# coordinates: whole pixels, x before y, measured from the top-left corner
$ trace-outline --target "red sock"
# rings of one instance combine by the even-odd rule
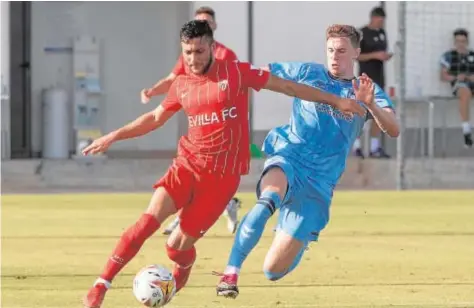
[[[153,215],[147,214],[143,214],[137,222],[126,230],[121,237],[112,255],[109,259],[100,277],[110,282],[120,271],[138,252],[144,243],[160,226],[160,224]]]
[[[166,246],[168,255],[171,260],[175,262],[174,270],[173,271],[173,275],[176,281],[176,286],[177,292],[187,283],[193,264],[196,258],[196,250],[194,246],[187,250],[177,250],[167,245]]]

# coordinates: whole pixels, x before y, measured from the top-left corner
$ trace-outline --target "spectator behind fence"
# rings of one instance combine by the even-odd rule
[[[464,138],[464,143],[466,147],[470,148],[473,146],[473,142],[471,132],[471,126],[469,122],[469,106],[474,90],[474,51],[468,48],[468,31],[464,29],[458,29],[453,32],[454,40],[454,49],[448,51],[443,54],[441,58],[441,79],[451,84],[453,93],[459,100],[459,110],[462,123],[462,130]]]
[[[382,7],[375,7],[370,14],[370,23],[361,29],[362,35],[362,40],[360,45],[361,51],[359,58],[359,74],[366,73],[383,91],[385,88],[384,62],[391,58],[392,54],[387,52],[387,37],[384,28],[386,14]],[[370,132],[371,137],[370,146],[370,157],[375,158],[390,158],[383,148],[380,144],[380,139],[381,131],[376,123],[372,120]],[[354,142],[354,151],[356,156],[364,158],[364,154],[362,151],[360,137]]]

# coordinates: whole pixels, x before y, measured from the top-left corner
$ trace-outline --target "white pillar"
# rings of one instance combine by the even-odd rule
[[[2,0],[0,8],[0,18],[1,26],[0,24],[1,38],[1,45],[2,47],[0,51],[1,55],[0,65],[1,69],[2,82],[2,97],[5,93],[3,91],[5,89],[9,90],[10,80],[10,47],[10,34],[9,36],[10,28],[10,21],[9,14],[10,16],[9,7],[9,2]],[[6,92],[9,93],[9,91]]]
[[[0,60],[1,82],[1,149],[1,155],[2,159],[10,159],[10,105],[9,101],[10,77],[10,33],[9,2],[3,1],[2,0],[0,8],[0,22],[1,44],[0,53],[1,57]]]

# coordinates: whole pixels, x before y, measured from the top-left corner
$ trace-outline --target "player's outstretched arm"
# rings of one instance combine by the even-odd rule
[[[394,112],[392,108],[384,107],[380,107],[376,104],[367,106],[369,111],[379,127],[383,132],[387,134],[391,137],[395,137],[395,138],[399,136],[399,126]]]
[[[172,71],[168,76],[158,81],[153,87],[141,90],[141,102],[145,104],[148,103],[153,96],[162,95],[168,92],[171,86],[176,79],[180,75],[185,74],[185,66],[183,56],[182,58],[182,54],[179,58]]]
[[[381,130],[392,137],[398,137],[400,130],[393,108],[391,108],[391,102],[389,105],[387,96],[380,89],[378,96],[375,92],[375,85],[371,79],[367,75],[363,74],[359,79],[359,85],[354,79],[353,85],[357,100],[363,102]]]
[[[358,61],[362,62],[366,62],[372,60],[376,60],[385,61],[389,60],[392,56],[392,54],[384,51],[379,51],[375,52],[360,54],[358,58]]]
[[[154,85],[150,88],[143,89],[141,92],[141,102],[145,104],[148,103],[153,96],[162,95],[166,93],[167,93],[175,79],[176,79],[177,75],[172,72],[166,77],[160,80]]]
[[[177,112],[166,110],[160,105],[153,111],[144,114],[128,124],[110,133],[95,140],[87,147],[82,151],[83,155],[96,154],[105,152],[112,144],[118,141],[138,137],[146,134],[157,129],[166,123],[168,119],[172,117]]]
[[[149,133],[157,129],[165,124],[176,112],[176,111],[165,110],[161,105],[154,110],[146,113],[139,117],[134,121],[111,133],[114,137],[114,140],[117,141],[138,137]]]
[[[358,104],[355,100],[344,98],[325,92],[309,86],[280,78],[271,74],[264,88],[272,91],[281,93],[293,97],[297,97],[303,100],[327,104],[332,106],[338,109],[344,113],[355,113],[361,116],[364,116],[366,112],[364,108]],[[262,69],[269,71],[268,67]]]

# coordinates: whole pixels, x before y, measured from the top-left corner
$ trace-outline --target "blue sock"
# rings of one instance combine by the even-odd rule
[[[267,221],[280,206],[281,200],[277,193],[269,191],[264,191],[255,205],[243,218],[236,232],[236,234],[225,274],[238,274],[241,267],[246,258],[259,241],[263,233]]]

